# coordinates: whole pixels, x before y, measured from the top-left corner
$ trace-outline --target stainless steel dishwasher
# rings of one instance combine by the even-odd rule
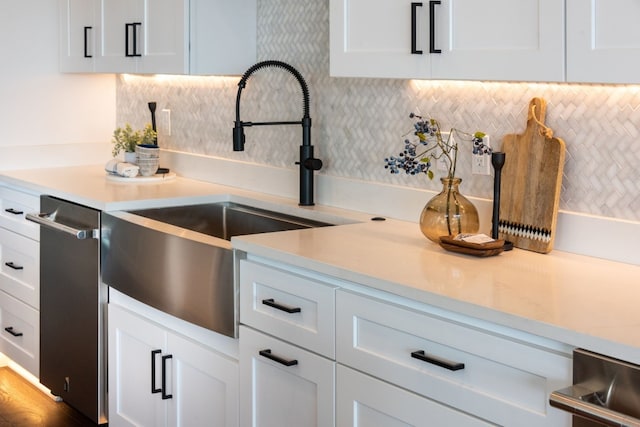
[[[628,427],[640,427],[640,366],[599,354],[576,348],[573,355],[573,386],[550,393],[550,405],[573,413],[573,427],[594,427],[605,426]]]
[[[99,275],[100,245],[100,211],[49,196],[41,196],[41,214],[27,214],[27,219],[40,224],[40,382],[71,406],[78,410],[98,424],[106,423],[105,393],[106,385],[104,367],[105,355],[104,312],[108,294],[107,287],[101,284]]]

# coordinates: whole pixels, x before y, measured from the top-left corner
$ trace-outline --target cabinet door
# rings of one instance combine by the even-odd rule
[[[59,0],[59,38],[60,72],[90,72],[94,71],[96,47],[97,24],[96,13],[96,0]]]
[[[640,29],[637,22],[640,15],[640,2],[633,0],[567,0],[567,81],[572,82],[635,83],[640,83],[640,75],[637,71],[640,64]]]
[[[400,387],[499,425],[524,427],[551,426],[567,426],[571,423],[568,414],[553,410],[548,404],[548,396],[554,390],[561,388],[571,380],[571,355],[543,349],[538,346],[525,344],[530,337],[521,334],[517,339],[510,339],[494,332],[482,330],[477,324],[468,325],[404,307],[345,291],[338,291],[337,296],[337,342],[336,357],[338,362],[355,368]]]
[[[312,426],[326,427],[334,425],[334,362],[241,325],[240,330],[240,425],[253,427]]]
[[[144,42],[144,0],[100,0],[100,29],[98,41],[98,58],[96,58],[96,71],[102,72],[131,73],[137,71],[138,63],[142,57]]]
[[[189,52],[190,59],[189,74],[240,75],[256,62],[256,0],[190,0],[190,39]]]
[[[154,384],[158,389],[161,385],[161,355],[152,352],[166,349],[166,333],[156,325],[113,304],[108,304],[108,321],[109,341],[108,350],[109,422],[111,426],[166,426],[166,404],[157,393],[152,394],[151,389]],[[152,366],[152,359],[156,360]]]
[[[31,372],[34,376],[39,377],[39,364],[40,358],[39,343],[40,333],[39,312],[33,308],[14,298],[8,294],[0,290],[0,351],[21,366]]]
[[[40,212],[40,196],[36,194],[27,193],[0,185],[0,226],[14,232],[25,236],[34,240],[39,241],[40,231],[40,226],[33,222],[26,220],[26,214],[33,212]]]
[[[435,36],[435,47],[442,53],[432,55],[432,79],[443,79],[564,81],[564,0],[487,0],[480,2],[476,0],[442,0],[440,4],[434,6]]]
[[[330,0],[330,72],[332,76],[405,78],[429,78],[430,72],[428,2],[414,4],[408,0]],[[412,23],[415,23],[415,34],[412,38]],[[423,52],[412,54],[412,43],[415,51]]]
[[[225,427],[238,426],[238,362],[213,351],[175,334],[168,334],[168,353],[172,356],[170,366],[172,381],[172,388],[168,393],[172,394],[172,398],[167,400],[169,407],[169,426],[202,426],[207,425]]]
[[[138,72],[147,73],[184,74],[189,72],[189,28],[188,24],[189,14],[189,0],[155,0],[145,2],[144,20],[142,26],[142,42],[139,48],[142,58],[138,65]]]
[[[39,275],[40,269],[39,243],[18,234],[0,228],[0,289],[30,305],[38,311],[40,302],[40,288],[39,283],[40,279]]]
[[[337,425],[341,427],[367,427],[371,426],[384,427],[417,426],[442,427],[457,426],[455,427],[488,426],[493,425],[482,420],[471,416],[376,379],[338,364],[337,373]]]

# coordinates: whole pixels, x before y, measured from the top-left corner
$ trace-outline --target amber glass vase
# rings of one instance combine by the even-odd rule
[[[441,192],[428,201],[421,214],[420,221],[420,227],[423,234],[432,241],[438,243],[441,236],[454,235],[462,233],[477,233],[479,229],[479,218],[477,210],[473,204],[459,192],[459,186],[462,180],[458,178],[441,178],[443,188]]]

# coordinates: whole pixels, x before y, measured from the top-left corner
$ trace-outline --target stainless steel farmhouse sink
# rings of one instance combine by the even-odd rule
[[[131,213],[158,221],[212,236],[228,240],[233,236],[316,227],[327,226],[331,224],[279,213],[231,202],[220,202],[208,204],[172,207],[132,211]]]
[[[233,274],[233,255],[229,241],[232,236],[327,226],[331,224],[230,202],[218,202],[205,204],[118,212],[107,212],[102,215],[101,272],[103,282],[127,295],[158,309],[198,325],[232,337],[237,336],[236,292]]]

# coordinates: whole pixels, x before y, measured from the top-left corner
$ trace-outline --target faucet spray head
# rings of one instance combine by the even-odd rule
[[[235,121],[235,125],[233,131],[233,151],[244,151],[245,138],[244,129],[242,122]]]

